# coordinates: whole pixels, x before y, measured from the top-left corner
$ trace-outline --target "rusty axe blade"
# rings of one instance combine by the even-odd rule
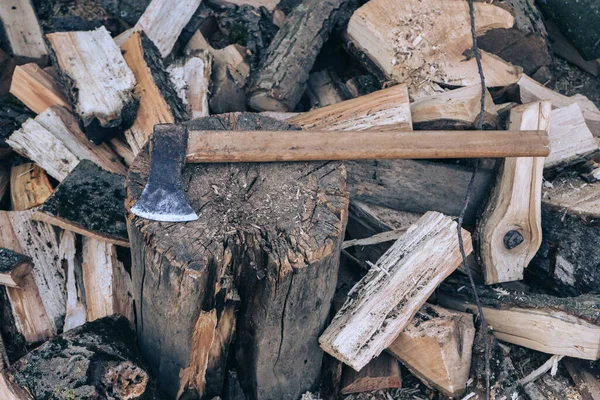
[[[185,126],[169,124],[155,125],[151,143],[151,162],[149,176],[145,187],[140,197],[131,210],[133,214],[151,220],[169,222],[181,222],[197,220],[198,216],[188,203],[182,186],[181,170],[184,164],[187,150],[188,132]]]

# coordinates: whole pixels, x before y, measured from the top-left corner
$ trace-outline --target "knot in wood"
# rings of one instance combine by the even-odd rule
[[[515,248],[521,244],[524,240],[524,238],[521,233],[515,230],[511,230],[505,234],[504,239],[504,244],[505,248],[510,250]]]

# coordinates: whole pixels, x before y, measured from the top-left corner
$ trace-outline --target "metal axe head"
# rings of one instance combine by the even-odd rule
[[[188,132],[185,126],[170,124],[160,124],[154,126],[154,131],[150,142],[151,150],[151,162],[149,176],[144,190],[131,211],[135,215],[151,220],[169,222],[180,222],[197,220],[198,216],[188,203],[183,190],[181,171],[184,164],[187,150]]]

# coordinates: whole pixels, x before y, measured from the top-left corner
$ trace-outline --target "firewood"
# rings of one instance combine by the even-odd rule
[[[134,123],[125,133],[125,137],[134,154],[138,153],[152,133],[154,125],[164,123],[182,122],[186,119],[185,111],[172,86],[157,49],[143,32],[135,32],[121,47],[125,61],[134,74],[136,82],[135,93],[140,100],[139,107]]]
[[[334,27],[345,15],[344,11],[352,6],[353,2],[346,0],[304,0],[301,7],[296,7],[286,18],[284,24],[273,39],[264,57],[251,80],[251,84],[248,93],[248,104],[252,109],[260,111],[292,111],[299,101],[306,87],[306,82],[318,54]]]
[[[521,66],[526,74],[530,76],[536,75],[550,79],[550,75],[545,75],[544,70],[548,69],[553,60],[549,52],[549,44],[548,35],[542,14],[536,6],[527,0],[507,0],[493,4],[508,10],[515,18],[515,25],[508,29],[491,29],[483,35],[478,37],[478,44],[479,48],[493,54],[514,65]]]
[[[25,278],[31,271],[33,265],[30,257],[18,253],[4,248],[0,248],[0,285],[15,287],[19,287],[23,285]]]
[[[82,123],[87,136],[94,142],[99,143],[107,139],[118,130],[129,128],[135,119],[139,101],[134,97],[135,77],[105,27],[101,27],[93,31],[61,32],[48,34],[47,38],[52,48],[56,66],[64,83],[72,108]]]
[[[600,272],[597,267],[600,262],[600,255],[597,251],[597,243],[600,238],[600,232],[595,224],[600,212],[598,194],[600,182],[589,184],[573,174],[567,174],[553,180],[550,185],[545,186],[542,193],[542,224],[543,240],[541,248],[528,270],[528,279],[550,286],[560,295],[576,295],[584,293],[600,291]]]
[[[124,178],[120,175],[103,170],[93,163],[87,160],[82,160],[72,172],[64,179],[51,196],[33,216],[35,220],[43,221],[97,240],[128,247],[129,243],[126,229],[124,204],[125,194],[123,186]]]
[[[403,386],[397,359],[385,353],[383,353],[372,360],[359,372],[354,371],[351,367],[346,367],[343,372],[341,394],[347,394],[368,392],[386,389],[400,388]]]
[[[4,98],[9,92],[13,75],[16,65],[13,59],[0,49],[0,99]]]
[[[43,203],[52,193],[53,189],[44,170],[32,163],[27,163],[12,167],[10,184],[11,190],[12,211],[23,211],[37,206]]]
[[[135,156],[131,148],[125,141],[118,138],[112,138],[109,144],[110,148],[122,159],[124,164],[128,167],[133,163]]]
[[[172,82],[176,88],[178,96],[186,107],[189,119],[201,118],[209,115],[209,98],[210,78],[212,70],[212,56],[207,50],[199,50],[194,52],[184,60],[175,62],[169,66],[168,71]]]
[[[540,247],[542,239],[541,216],[541,194],[544,164],[544,158],[538,157],[520,157],[503,159],[497,181],[478,225],[479,248],[486,284],[522,280],[525,269]],[[509,129],[527,130],[532,128],[546,130],[551,129],[551,105],[549,101],[544,101],[523,105],[512,109],[510,113]]]
[[[562,95],[551,90],[525,75],[524,74],[517,83],[519,87],[521,102],[526,103],[543,100],[550,100],[552,104],[553,108],[564,108],[576,103],[580,106],[582,112],[585,120],[588,127],[596,137],[600,136],[600,112],[593,102],[582,95],[577,95],[569,97]]]
[[[82,267],[86,301],[87,321],[91,321],[114,314],[124,315],[128,320],[133,321],[132,287],[131,280],[123,265],[117,258],[116,247],[112,244],[83,236],[82,255]]]
[[[172,51],[178,38],[186,24],[189,22],[202,0],[187,0],[179,1],[176,8],[169,0],[152,0],[134,27],[134,31],[144,31],[150,40],[155,44],[159,51],[162,58],[166,58]]]
[[[43,307],[49,319],[51,332],[59,332],[62,328],[66,306],[66,296],[64,276],[62,271],[62,267],[58,253],[58,245],[55,232],[50,225],[32,221],[31,217],[35,210],[25,211],[0,211],[0,224],[3,228],[0,232],[0,247],[7,248],[30,257],[34,266],[32,270],[32,285],[37,286]]]
[[[187,385],[189,394],[202,391],[203,376],[180,380],[180,371],[192,367],[199,372],[203,370],[196,361],[209,344],[199,338],[197,342],[203,349],[194,346],[193,334],[200,314],[213,323],[210,314],[215,307],[214,293],[219,293],[220,277],[229,272],[239,293],[241,307],[237,315],[235,357],[242,385],[250,398],[299,398],[301,394],[318,384],[323,354],[316,339],[326,323],[335,286],[348,202],[343,165],[337,162],[315,163],[187,164],[183,172],[187,187],[187,197],[200,216],[199,220],[184,224],[164,224],[131,216],[128,221],[132,255],[132,276],[137,313],[138,337],[152,369],[162,368],[157,385],[174,397],[183,385]],[[190,129],[270,129],[279,130],[290,129],[289,125],[251,113],[205,117],[188,123]],[[129,210],[140,195],[148,177],[150,157],[147,150],[142,150],[132,166],[126,185],[128,193],[125,207]],[[166,322],[163,316],[167,310],[172,317]],[[218,311],[215,326],[220,327]]]
[[[215,114],[237,111],[246,111],[246,97],[245,88],[250,71],[250,67],[247,58],[246,51],[242,46],[235,44],[230,45],[222,49],[214,49],[206,40],[199,29],[189,41],[186,47],[186,53],[191,54],[199,50],[207,50],[213,57],[212,71],[210,79],[210,95],[209,100],[210,110]]]
[[[368,204],[417,213],[424,213],[429,210],[434,210],[449,215],[458,216],[462,208],[467,186],[472,173],[472,169],[464,166],[413,160],[380,160],[378,161],[352,161],[344,163],[348,170],[348,188],[351,198]],[[465,215],[465,224],[473,224],[478,209],[488,196],[495,176],[493,170],[481,169],[476,177],[470,202]]]
[[[575,383],[578,391],[581,395],[583,400],[600,400],[600,372],[597,363],[592,364],[581,360],[570,358],[565,358],[563,362],[569,374]]]
[[[0,29],[2,37],[1,40],[7,47],[6,48],[17,64],[24,64],[30,62],[34,62],[43,67],[48,61],[48,52],[41,28],[39,23],[31,0],[7,0],[0,3]]]
[[[16,97],[35,113],[40,114],[51,106],[58,105],[71,109],[63,89],[53,77],[42,69],[37,64],[31,63],[16,67],[14,72],[10,89],[10,93]]]
[[[61,259],[67,265],[66,278],[66,287],[67,293],[65,321],[63,331],[67,331],[82,325],[86,322],[87,314],[86,307],[83,302],[82,267],[78,256],[76,258],[76,237],[74,233],[69,231],[62,231],[60,240],[59,251],[59,255]],[[97,282],[102,284],[105,282],[99,281]]]
[[[548,131],[551,149],[550,155],[546,158],[544,166],[548,168],[567,163],[577,159],[587,154],[592,153],[598,150],[598,145],[594,137],[588,128],[580,107],[576,102],[566,107],[553,110],[550,115],[550,123]]]
[[[149,377],[135,344],[134,334],[128,321],[122,317],[113,316],[94,321],[69,331],[35,349],[10,367],[6,372],[10,381],[14,384],[30,393],[34,393],[37,399],[46,398],[104,398],[109,392],[111,397],[122,399],[144,398],[148,388]]]
[[[5,271],[8,273],[13,272],[18,275],[18,286],[12,285],[6,287],[6,291],[12,312],[13,319],[18,331],[29,345],[50,339],[57,334],[57,329],[55,324],[50,319],[47,313],[37,284],[32,274],[33,266],[30,258],[20,271]],[[6,249],[1,249],[3,253],[10,251]]]
[[[410,104],[413,125],[418,129],[424,130],[429,129],[467,129],[474,128],[479,116],[481,92],[481,85],[472,85],[469,86],[430,96],[424,97]],[[485,106],[485,112],[491,116],[497,119],[497,110],[489,93],[486,89]]]
[[[577,50],[560,31],[555,21],[547,19],[546,24],[554,53],[554,54],[577,66],[587,72],[595,76],[600,76],[600,62],[597,60],[586,61]]]
[[[301,113],[285,121],[303,129],[332,131],[353,130],[412,130],[412,122],[407,89],[406,85],[398,85],[363,96],[313,110],[305,113]]]
[[[306,91],[305,93],[309,99],[311,108],[319,108],[342,102],[345,98],[344,94],[337,88],[331,76],[331,71],[326,69],[311,73],[308,78]]]
[[[127,169],[119,162],[117,155],[105,144],[97,146],[91,143],[80,129],[73,115],[66,109],[60,106],[54,106],[49,108],[34,119],[27,120],[20,129],[14,132],[6,141],[16,152],[32,160],[41,167],[51,176],[61,182],[76,166],[80,160],[87,159],[92,161],[106,170],[123,175]]]
[[[366,275],[348,294],[348,300],[319,339],[321,348],[341,361],[358,371],[391,344],[397,336],[410,322],[412,318],[439,284],[456,269],[462,260],[459,253],[455,222],[442,214],[434,212],[428,212],[416,223],[382,256]],[[466,230],[462,232],[467,255],[472,251],[470,236]],[[417,287],[413,282],[420,282]]]
[[[600,356],[600,329],[596,316],[600,303],[599,295],[589,294],[571,298],[560,298],[541,294],[525,293],[504,288],[478,286],[477,288],[486,320],[497,339],[549,354],[556,354],[596,361]],[[437,298],[442,306],[464,312],[468,310],[477,314],[477,308],[472,302],[472,290],[467,280],[456,278],[445,283],[438,289]]]
[[[414,100],[435,93],[435,83],[458,86],[476,85],[480,81],[475,60],[472,55],[464,55],[472,46],[468,4],[463,0],[453,0],[440,3],[434,0],[373,0],[364,5],[354,13],[348,24],[347,34],[351,50],[358,53],[362,60],[368,60],[367,66],[385,80],[408,83],[410,95]],[[517,82],[521,74],[521,68],[512,66],[494,55],[481,51],[481,58],[488,87],[504,86]],[[481,35],[492,28],[511,28],[515,20],[509,12],[490,4],[476,2],[475,9],[477,35]]]
[[[464,393],[469,375],[475,330],[471,315],[448,310],[441,307],[429,304],[425,304],[417,313],[411,322],[387,349],[388,352],[398,358],[410,371],[427,385],[434,388],[451,397],[457,397]]]
[[[269,11],[273,12],[281,1],[282,0],[208,0],[208,4],[225,5],[238,5],[236,6],[245,5],[249,5],[256,8],[265,7]]]

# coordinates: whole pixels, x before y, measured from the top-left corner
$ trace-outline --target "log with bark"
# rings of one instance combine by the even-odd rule
[[[546,353],[563,355],[590,360],[597,360],[600,356],[600,327],[597,316],[600,305],[599,295],[588,294],[570,298],[560,298],[542,294],[526,293],[500,287],[477,286],[485,318],[497,339]],[[473,303],[472,290],[468,280],[458,278],[446,281],[437,292],[437,297],[441,305],[452,309],[477,313],[477,309]]]
[[[17,64],[24,64],[30,62],[34,62],[43,67],[48,63],[48,50],[44,39],[42,30],[39,23],[31,0],[5,0],[0,5],[0,42],[12,57]]]
[[[138,107],[138,101],[134,95],[135,77],[106,28],[102,27],[92,31],[59,32],[46,35],[51,46],[54,63],[58,70],[73,109],[83,126],[88,138],[97,143],[104,141],[115,135],[119,130],[129,128],[134,121]]]
[[[302,5],[293,9],[291,13],[287,16],[283,25],[271,42],[266,54],[253,76],[248,91],[248,105],[253,109],[259,111],[292,111],[300,100],[305,90],[310,71],[320,50],[337,24],[343,24],[349,15],[348,11],[357,5],[353,0],[305,0]]]
[[[125,192],[123,185],[124,177],[104,170],[88,160],[83,160],[77,166],[61,183],[56,189],[52,195],[33,216],[34,219],[58,226],[97,240],[122,246],[129,246],[125,217],[126,213],[124,208]]]
[[[475,330],[471,315],[445,309],[441,307],[429,304],[425,304],[417,313],[411,322],[386,350],[400,360],[410,371],[427,385],[434,388],[451,397],[460,396],[466,390],[471,364],[472,349],[475,336]]]
[[[171,81],[174,85],[177,91],[177,95],[182,101],[186,109],[188,118],[193,119],[204,117],[209,115],[210,78],[212,70],[212,55],[206,50],[198,50],[192,52],[184,59],[175,62],[170,65],[168,69]]]
[[[139,354],[131,327],[125,318],[114,316],[94,321],[63,334],[37,348],[15,363],[6,371],[8,388],[12,392],[18,394],[27,392],[29,397],[16,397],[21,399],[72,398],[106,398],[129,399],[143,398],[149,391],[149,376]]]
[[[166,71],[157,48],[146,36],[143,32],[136,32],[120,47],[124,58],[136,78],[135,93],[139,100],[139,108],[133,124],[125,133],[126,139],[135,156],[144,145],[152,133],[154,125],[164,123],[182,122],[187,119],[184,107],[178,97]]]
[[[158,385],[171,396],[204,392],[205,380],[212,372],[206,370],[213,336],[225,319],[214,293],[219,293],[223,276],[231,276],[241,300],[236,321],[235,357],[242,386],[249,399],[264,398],[296,399],[307,390],[315,389],[318,384],[323,353],[318,346],[317,338],[326,323],[334,290],[347,213],[348,198],[345,189],[345,169],[339,162],[316,162],[312,163],[212,164],[187,164],[183,173],[187,197],[200,219],[183,225],[153,222],[129,215],[128,228],[132,251],[132,275],[137,313],[137,330],[142,352],[147,359],[151,371],[158,373]],[[242,113],[208,117],[191,122],[190,129],[270,129],[281,130],[290,129],[289,125],[259,115]],[[149,172],[149,154],[144,149],[132,166],[126,183],[128,211],[140,195]]]
[[[86,159],[94,162],[105,170],[124,175],[126,170],[116,154],[105,144],[95,145],[89,141],[80,129],[74,116],[66,109],[60,106],[52,106],[39,115],[34,119],[29,119],[7,139],[7,143],[18,153],[30,159],[40,166],[52,177],[61,181],[76,167],[80,160]]]
[[[367,274],[348,294],[348,299],[326,330],[319,338],[320,345],[326,352],[358,371],[391,344],[402,330],[409,324],[413,317],[439,284],[456,269],[462,260],[459,253],[456,223],[442,214],[434,212],[428,212],[412,226],[406,232],[371,268]],[[469,232],[462,231],[466,254],[472,251]]]
[[[453,0],[440,3],[434,0],[421,1],[417,0],[406,1],[400,0],[373,0],[364,5],[354,13],[348,24],[347,35],[350,50],[358,55],[370,70],[384,80],[408,83],[411,98],[415,99],[434,94],[440,90],[438,84],[461,86],[473,85],[480,82],[474,57],[466,53],[472,48],[468,6],[467,1]],[[521,75],[521,69],[511,65],[493,55],[482,51],[481,54],[486,83],[488,87],[504,86],[517,82]],[[492,28],[511,28],[515,20],[509,12],[491,4],[476,2],[475,7],[475,16],[477,20],[476,32],[479,36]]]

